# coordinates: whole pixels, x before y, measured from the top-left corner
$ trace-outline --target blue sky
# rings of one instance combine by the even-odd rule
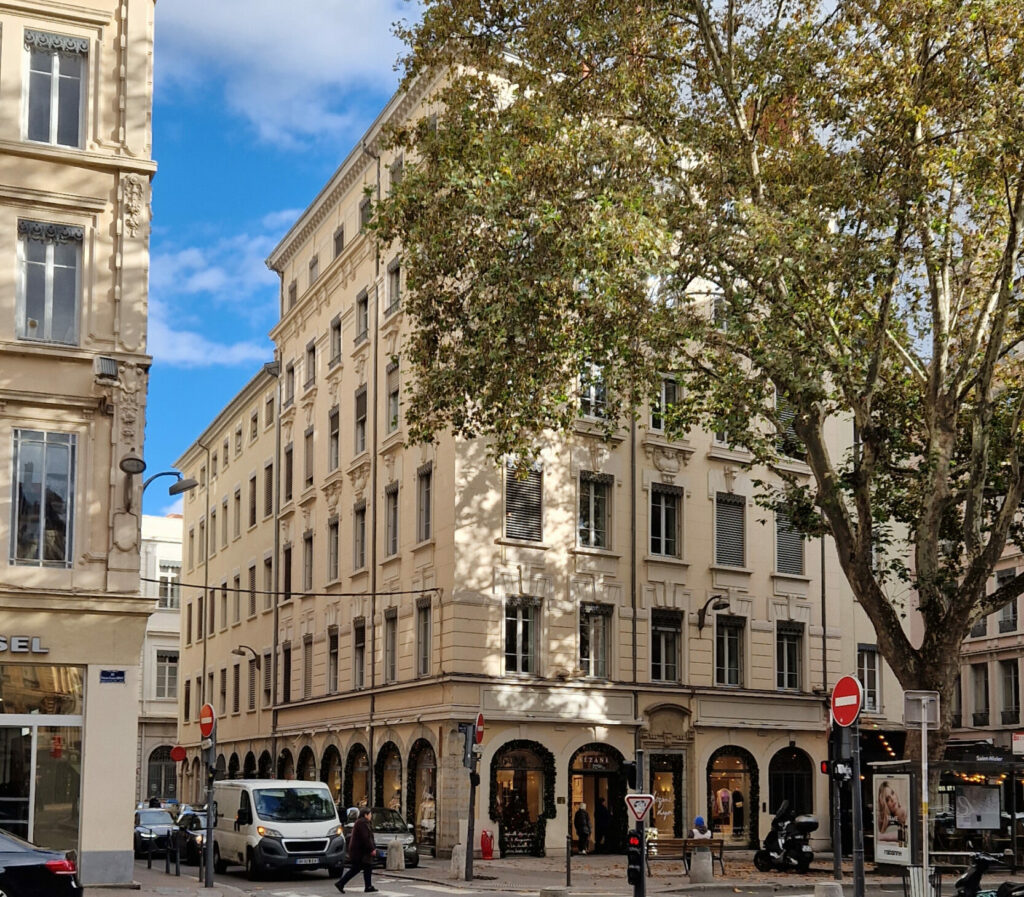
[[[277,277],[264,265],[264,259],[363,133],[397,86],[396,62],[403,49],[391,31],[393,22],[417,15],[416,5],[403,0],[166,0],[156,6],[154,154],[160,168],[154,181],[151,250],[149,349],[155,360],[151,372],[145,452],[149,474],[167,469],[273,351],[267,334],[277,318]],[[167,479],[155,481],[146,494],[145,512],[158,515],[177,509],[166,492]]]

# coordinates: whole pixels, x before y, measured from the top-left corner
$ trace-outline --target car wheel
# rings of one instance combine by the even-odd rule
[[[218,874],[224,874],[227,870],[227,864],[222,859],[220,853],[218,844],[214,842],[214,871]],[[196,865],[200,865],[198,856],[196,860]]]
[[[256,857],[254,849],[248,849],[246,857],[246,872],[247,876],[250,881],[259,881],[262,875],[262,868]]]
[[[419,859],[418,855],[412,858],[407,859],[405,864],[407,868],[416,868],[419,864]]]

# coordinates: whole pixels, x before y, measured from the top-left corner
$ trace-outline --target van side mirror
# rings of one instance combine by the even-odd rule
[[[241,825],[248,825],[252,824],[252,818],[251,811],[246,808],[240,808],[237,813],[236,818],[236,824]]]

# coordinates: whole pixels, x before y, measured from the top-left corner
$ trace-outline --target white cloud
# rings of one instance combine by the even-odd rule
[[[286,9],[280,0],[174,0],[157,6],[157,70],[159,90],[195,89],[223,81],[224,97],[232,110],[249,120],[263,140],[293,146],[310,139],[339,137],[358,120],[346,110],[366,92],[389,94],[397,85],[396,61],[404,49],[391,30],[394,21],[419,15],[418,5],[403,0],[289,0]]]
[[[183,514],[183,502],[184,496],[179,495],[173,502],[161,508],[160,514],[163,516],[175,515],[179,515]]]
[[[269,339],[253,339],[219,342],[206,336],[195,329],[177,326],[168,320],[168,309],[159,301],[151,300],[148,330],[148,347],[155,360],[176,367],[191,368],[255,364],[273,360],[273,346]],[[214,328],[211,321],[203,322],[206,328],[212,331],[216,329],[228,330],[227,322],[222,319],[220,328]]]

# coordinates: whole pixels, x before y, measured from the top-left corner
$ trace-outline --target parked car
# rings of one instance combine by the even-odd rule
[[[77,878],[76,864],[71,855],[61,851],[42,849],[5,831],[0,831],[0,892],[8,897],[66,897],[81,895],[82,890]]]
[[[150,808],[135,811],[134,849],[136,857],[143,857],[150,853],[162,853],[166,851],[169,837],[176,837],[177,828],[173,818],[167,810]]]
[[[187,810],[180,815],[177,821],[178,831],[177,830],[178,846],[182,861],[191,864],[198,865],[205,841],[207,821],[206,813],[202,811]]]
[[[413,832],[413,826],[407,823],[398,811],[384,807],[371,807],[371,825],[377,846],[376,863],[385,864],[388,845],[392,840],[398,840],[402,845],[406,868],[413,868],[419,865],[419,855]],[[350,835],[359,812],[358,808],[352,807],[347,812],[345,827],[346,837]]]

